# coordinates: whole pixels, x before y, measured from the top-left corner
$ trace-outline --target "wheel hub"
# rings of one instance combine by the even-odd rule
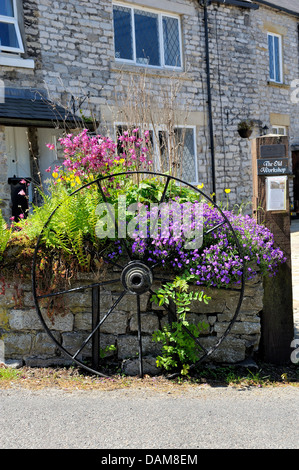
[[[153,275],[151,269],[147,265],[142,262],[138,261],[131,261],[126,265],[121,274],[121,281],[125,289],[129,292],[133,294],[142,294],[146,292],[151,288],[153,281]]]

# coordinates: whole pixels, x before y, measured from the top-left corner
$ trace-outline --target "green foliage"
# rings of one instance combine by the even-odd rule
[[[192,337],[198,338],[199,335],[204,332],[208,325],[203,322],[196,325],[184,320],[185,321],[174,322],[170,325],[166,325],[160,330],[155,331],[153,335],[153,340],[156,342],[160,342],[163,344],[162,349],[162,355],[157,356],[157,366],[169,370],[180,367],[182,375],[187,375],[191,364],[195,363],[199,358],[200,350]],[[185,330],[189,330],[193,337]]]
[[[20,377],[20,372],[17,370],[13,368],[6,367],[4,368],[0,368],[0,381],[1,379],[6,380],[12,380],[17,378]]]
[[[13,239],[16,244],[35,244],[39,235],[42,233],[40,244],[50,251],[61,251],[76,258],[80,267],[87,270],[90,260],[90,249],[95,250],[99,247],[100,241],[96,236],[95,232],[95,228],[97,221],[96,208],[101,200],[99,193],[94,186],[81,191],[69,198],[70,191],[63,185],[52,186],[51,196],[43,194],[44,203],[40,206],[34,206],[32,212],[27,219],[23,220],[14,225],[17,230],[13,233]],[[45,226],[50,216],[54,211],[54,214],[47,225]]]
[[[190,305],[192,301],[203,301],[207,304],[210,298],[201,291],[189,291],[190,287],[189,283],[195,278],[191,274],[180,277],[178,275],[172,283],[167,283],[162,287],[156,291],[151,300],[160,306],[165,305],[171,308],[171,301],[176,305],[176,313],[178,321],[174,321],[171,325],[164,326],[161,330],[154,332],[153,337],[154,342],[162,342],[162,355],[157,357],[157,366],[169,370],[180,367],[182,375],[187,375],[190,365],[195,363],[199,359],[200,351],[200,347],[195,343],[194,338],[198,338],[209,326],[207,323],[203,322],[196,324],[189,323],[186,319],[186,315],[190,310]]]
[[[0,260],[2,259],[3,255],[4,252],[7,246],[11,236],[11,229],[8,228],[6,223],[2,215],[2,211],[0,211]]]
[[[127,203],[130,204],[137,202],[144,204],[148,204],[159,203],[162,197],[165,188],[166,182],[165,178],[154,177],[139,181],[133,184],[131,180],[123,187],[127,197]],[[174,180],[170,180],[165,193],[164,200],[165,202],[179,197],[180,203],[187,202],[194,202],[200,200],[201,196],[191,188],[181,185]]]
[[[113,351],[113,352],[117,350],[116,346],[112,344],[110,345],[109,345],[104,348],[100,348],[100,358],[102,359],[106,358],[109,352]]]

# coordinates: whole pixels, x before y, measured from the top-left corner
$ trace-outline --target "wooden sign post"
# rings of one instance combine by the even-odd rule
[[[274,235],[275,244],[284,251],[287,261],[279,267],[278,275],[264,280],[264,302],[261,320],[261,338],[260,351],[262,360],[275,364],[289,363],[292,351],[291,345],[294,335],[292,280],[290,225],[289,183],[288,178],[289,172],[289,151],[288,136],[262,136],[253,140],[252,145],[253,193],[253,215],[257,222],[267,227]]]

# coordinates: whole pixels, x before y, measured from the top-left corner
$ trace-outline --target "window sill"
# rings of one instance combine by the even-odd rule
[[[289,89],[290,87],[291,86],[285,83],[281,83],[270,81],[268,81],[267,84],[268,86],[272,86],[278,88],[280,88]]]
[[[123,71],[123,72],[136,74],[137,73],[142,73],[147,76],[173,77],[174,75],[178,78],[182,77],[187,80],[192,80],[192,77],[185,72],[182,68],[166,68],[150,66],[146,66],[133,63],[129,64],[124,62],[115,61],[111,60],[111,70],[114,72],[119,72]]]
[[[20,57],[12,57],[4,56],[0,55],[0,65],[5,66],[13,67],[30,69],[34,69],[35,65],[33,59],[24,59]]]

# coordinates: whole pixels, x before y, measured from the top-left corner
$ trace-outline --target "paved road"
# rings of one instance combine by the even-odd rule
[[[145,389],[135,390],[67,392],[56,390],[33,391],[23,390],[0,390],[0,449],[160,449],[257,449],[298,449],[299,389],[294,387],[238,389],[227,387],[212,388],[207,386],[199,386],[194,389],[183,393],[155,393]]]

